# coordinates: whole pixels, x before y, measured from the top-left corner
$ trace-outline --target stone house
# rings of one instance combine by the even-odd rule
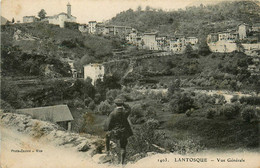
[[[170,41],[169,50],[172,52],[179,53],[183,53],[186,47],[185,48],[186,44],[186,39],[183,37],[179,37],[175,38],[172,38]]]
[[[87,64],[89,65],[85,65],[84,68],[84,79],[86,80],[88,78],[92,79],[92,85],[95,85],[96,82],[99,78],[102,82],[103,80],[103,79],[105,72],[104,66],[101,64]]]
[[[156,37],[157,46],[157,50],[166,50],[167,46],[167,37],[165,36],[159,36],[161,37]]]
[[[145,49],[154,50],[158,50],[157,47],[157,43],[156,39],[157,33],[153,32],[149,33],[144,33],[142,39],[144,43],[144,47]]]
[[[198,42],[198,38],[194,37],[187,37],[186,39],[186,43],[192,45],[196,45]]]
[[[207,38],[207,43],[214,43],[218,41],[219,40],[218,37],[219,37],[217,33],[212,33],[208,35]]]
[[[91,34],[95,34],[96,32],[96,28],[97,22],[95,21],[89,21],[88,28],[89,26],[89,33]]]
[[[105,33],[105,25],[101,22],[100,22],[96,24],[96,34],[100,35],[104,35]]]
[[[37,21],[37,18],[34,16],[24,16],[23,19],[23,23],[31,23]]]
[[[242,40],[248,37],[247,36],[247,35],[249,31],[249,25],[244,23],[239,25],[238,24],[238,29],[239,39]]]
[[[220,41],[235,42],[238,38],[238,33],[234,30],[229,30],[231,31],[227,31],[219,33],[218,34],[219,38],[218,36],[219,41]]]

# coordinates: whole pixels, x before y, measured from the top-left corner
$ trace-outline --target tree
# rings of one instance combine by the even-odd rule
[[[141,41],[142,50],[143,49],[145,44],[143,38]]]
[[[255,113],[256,109],[250,106],[249,106],[247,107],[246,107],[243,109],[241,114],[244,121],[246,122],[250,122],[252,119],[256,118],[256,117]]]
[[[174,113],[184,113],[188,110],[194,107],[193,106],[194,101],[191,97],[191,96],[186,93],[179,93],[181,92],[174,94],[172,100],[170,102],[170,110]]]
[[[185,49],[185,53],[188,57],[192,55],[193,54],[193,50],[190,44],[188,44]]]
[[[42,10],[38,13],[39,18],[42,20],[45,18],[47,13],[46,12],[44,9],[40,9]]]
[[[95,62],[95,58],[91,56],[90,56],[87,54],[84,55],[84,56],[79,59],[78,59],[74,62],[74,66],[77,70],[78,71],[83,70],[84,65],[85,65]]]
[[[171,83],[168,89],[168,96],[171,97],[173,96],[175,92],[180,90],[180,86],[181,82],[180,79],[177,79]]]
[[[18,91],[18,86],[15,84],[11,82],[7,81],[3,81],[5,80],[1,81],[1,100],[3,100],[11,106],[15,108],[20,108],[21,104],[22,103],[20,98],[21,98]]]
[[[140,12],[141,12],[142,8],[140,5],[137,7],[137,11]]]
[[[152,10],[151,9],[151,7],[150,6],[146,6],[145,10],[148,11]]]
[[[201,42],[199,46],[199,54],[205,56],[206,56],[212,52],[210,50],[209,47],[206,42]]]

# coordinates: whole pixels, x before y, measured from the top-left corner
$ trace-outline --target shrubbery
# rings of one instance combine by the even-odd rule
[[[250,105],[260,105],[260,97],[256,96],[251,96],[249,97],[241,97],[239,100],[241,104],[246,103]]]
[[[112,98],[113,100],[119,95],[123,92],[122,91],[118,89],[112,89],[108,91],[107,90],[106,97],[107,98]]]
[[[206,117],[209,119],[213,119],[217,113],[217,110],[214,108],[211,108],[207,109]]]
[[[237,105],[226,105],[222,107],[221,107],[220,111],[222,115],[223,114],[227,119],[232,119],[236,117],[240,112],[240,107]]]
[[[187,110],[185,114],[187,117],[190,117],[191,115],[194,111],[194,109],[192,108],[188,110]]]
[[[235,95],[230,99],[231,103],[238,102],[239,100],[239,96],[237,95]]]
[[[253,119],[256,118],[256,108],[254,108],[250,106],[249,106],[247,107],[246,107],[242,110],[241,115],[244,121],[249,122]]]
[[[144,115],[145,117],[145,111],[144,107],[140,104],[136,104],[133,106],[132,107],[131,113],[130,120],[132,123],[133,124],[140,124],[144,122],[145,120]]]
[[[84,101],[78,98],[78,99],[69,100],[68,102],[68,106],[71,108],[85,108],[85,104]]]
[[[93,100],[88,104],[88,108],[92,110],[94,110],[96,106],[94,101]]]
[[[5,101],[1,99],[0,100],[0,107],[2,111],[3,109],[3,112],[14,112],[14,110],[12,106],[8,103]]]
[[[100,114],[105,115],[109,115],[112,111],[113,110],[111,105],[106,101],[104,101],[100,103],[97,107],[97,112]]]
[[[158,121],[153,119],[149,119],[143,124],[139,127],[138,126],[135,130],[134,136],[129,139],[129,143],[128,148],[130,148],[130,149],[129,153],[132,155],[139,153],[145,153],[153,151],[156,151],[156,148],[152,145],[154,144],[158,144],[158,143],[162,137],[161,135],[156,134],[156,128],[157,130],[159,126],[159,122]]]
[[[170,102],[170,110],[174,113],[184,113],[188,110],[192,108],[194,105],[194,101],[188,93],[178,93],[174,94],[171,101]]]
[[[174,142],[171,142],[169,147],[171,152],[176,153],[183,155],[196,153],[206,148],[202,145],[197,141],[196,141],[190,137],[190,139],[182,140]]]

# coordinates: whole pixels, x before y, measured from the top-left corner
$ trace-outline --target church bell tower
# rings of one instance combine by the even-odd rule
[[[71,6],[69,2],[67,5],[67,14],[70,18],[71,16]]]

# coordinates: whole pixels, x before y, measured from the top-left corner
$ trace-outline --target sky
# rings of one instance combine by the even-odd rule
[[[67,8],[66,6],[68,2],[72,5],[72,15],[77,17],[77,23],[86,23],[92,20],[100,21],[104,21],[110,19],[116,15],[116,14],[129,9],[130,8],[136,10],[138,6],[141,6],[144,10],[146,6],[149,6],[155,8],[166,10],[176,10],[180,8],[184,8],[187,6],[197,5],[201,3],[205,4],[214,3],[218,2],[223,0],[1,0],[1,15],[9,20],[13,18],[17,21],[18,20],[22,21],[22,16],[37,16],[39,11],[43,8],[46,12],[48,17],[62,12],[66,12]]]

